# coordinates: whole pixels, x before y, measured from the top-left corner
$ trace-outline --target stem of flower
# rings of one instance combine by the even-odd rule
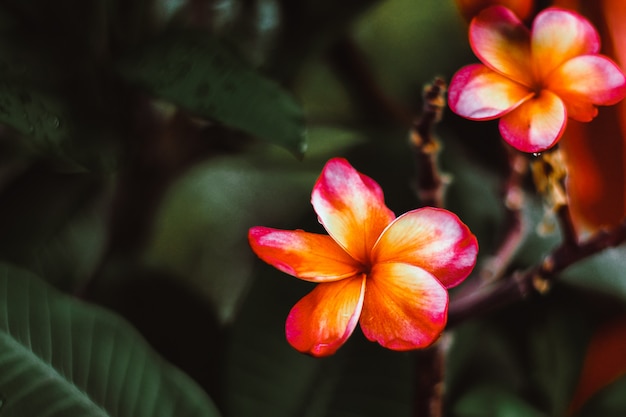
[[[450,178],[440,173],[438,163],[438,156],[440,149],[440,144],[433,135],[434,125],[440,121],[445,105],[446,82],[441,78],[436,78],[433,82],[425,86],[423,95],[424,101],[423,111],[420,117],[413,124],[410,136],[410,142],[413,152],[417,169],[417,195],[424,206],[444,207],[445,190]]]
[[[415,391],[415,400],[414,404],[413,415],[417,417],[443,417],[443,407],[445,367],[445,358],[450,345],[450,336],[445,334],[434,345],[427,349],[416,352],[415,359],[416,376]]]
[[[443,207],[446,186],[449,182],[447,176],[440,174],[438,159],[440,145],[433,135],[434,127],[441,119],[445,104],[446,82],[441,78],[436,78],[433,82],[425,86],[423,93],[424,104],[421,116],[413,123],[410,134],[410,145],[414,155],[417,172],[417,195],[424,206]],[[445,356],[449,343],[445,333],[438,342],[428,349],[415,352],[415,371],[416,379],[413,415],[417,417],[443,417],[443,407],[445,364]]]
[[[481,283],[487,283],[495,281],[501,278],[504,274],[512,259],[520,245],[525,234],[527,226],[522,215],[522,209],[525,198],[522,186],[522,182],[528,170],[528,159],[522,154],[508,146],[510,172],[508,180],[505,187],[504,196],[508,226],[506,234],[496,253],[487,260],[480,271]]]
[[[583,259],[600,252],[610,247],[618,246],[626,241],[626,218],[616,227],[608,231],[601,231],[583,243],[574,243],[564,240],[562,244],[548,255],[541,264],[523,272],[515,272],[509,277],[491,285],[482,287],[473,293],[463,297],[451,300],[448,316],[448,328],[453,327],[470,318],[474,318],[485,313],[521,300],[533,295],[542,295],[546,293],[562,271],[573,264]]]
[[[567,168],[563,155],[559,148],[555,146],[554,148],[541,154],[532,164],[533,176],[537,190],[541,193],[548,208],[554,212],[558,220],[563,239],[563,245],[577,246],[578,238],[572,220],[569,208],[569,201],[566,190]]]

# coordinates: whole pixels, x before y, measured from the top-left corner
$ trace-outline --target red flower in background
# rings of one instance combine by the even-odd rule
[[[427,347],[439,337],[447,321],[448,295],[446,289],[458,284],[466,278],[474,267],[478,248],[476,238],[454,214],[442,209],[424,208],[411,211],[397,218],[386,206],[381,188],[374,180],[358,172],[344,159],[334,158],[327,163],[312,192],[312,205],[329,235],[313,234],[301,230],[289,231],[255,226],[249,230],[249,242],[255,253],[263,260],[284,272],[306,281],[318,283],[315,289],[292,307],[286,322],[286,335],[289,342],[296,350],[316,356],[326,356],[334,353],[350,337],[358,322],[366,338],[392,350],[406,350]]]
[[[584,234],[592,233],[603,227],[609,227],[618,223],[626,216],[626,102],[622,101],[615,106],[603,110],[596,119],[589,123],[572,123],[565,133],[561,148],[564,154],[569,168],[567,189],[570,202],[570,208],[577,231]],[[622,0],[601,0],[590,2],[586,1],[558,0],[559,6],[572,8],[588,16],[599,30],[604,41],[603,51],[623,67],[626,63],[626,3]]]

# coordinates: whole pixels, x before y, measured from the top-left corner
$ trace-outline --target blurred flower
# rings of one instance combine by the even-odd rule
[[[450,84],[449,101],[452,110],[462,116],[474,120],[488,120],[500,118],[499,129],[504,140],[519,150],[526,152],[540,152],[554,146],[564,132],[568,116],[575,120],[588,122],[597,115],[597,105],[615,104],[626,95],[626,78],[617,65],[607,57],[598,54],[600,43],[598,33],[587,20],[575,12],[554,8],[547,9],[538,14],[530,32],[510,9],[500,6],[492,6],[479,14],[470,24],[469,35],[473,51],[483,63],[466,66],[455,74]]]
[[[447,321],[448,296],[446,288],[457,285],[467,277],[475,265],[478,248],[476,238],[456,215],[442,209],[424,208],[411,211],[397,218],[386,206],[381,188],[374,180],[358,172],[344,159],[334,158],[326,164],[312,191],[312,203],[320,222],[331,236],[310,233],[301,230],[289,231],[255,226],[249,230],[250,246],[261,259],[284,272],[304,280],[318,283],[314,290],[299,301],[290,311],[286,324],[286,335],[289,342],[296,350],[316,356],[331,355],[347,340],[359,322],[365,336],[387,348],[400,351],[427,347],[439,337]]]
[[[534,0],[456,0],[457,6],[465,19],[469,21],[482,10],[490,6],[499,5],[506,7],[512,11],[522,19],[526,19],[532,11],[534,6]]]

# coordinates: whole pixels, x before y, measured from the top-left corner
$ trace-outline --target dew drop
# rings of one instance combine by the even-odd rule
[[[535,157],[538,157],[543,153],[539,152],[535,152],[531,154]]]

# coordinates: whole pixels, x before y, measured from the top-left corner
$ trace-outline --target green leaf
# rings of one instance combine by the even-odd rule
[[[626,299],[626,281],[624,278],[624,271],[626,267],[626,247],[620,247],[607,249],[592,257],[576,263],[563,272],[562,278],[569,283],[585,288],[589,288],[618,297],[623,300]]]
[[[258,277],[232,329],[226,367],[227,371],[225,408],[229,416],[236,417],[261,416],[284,417],[352,416],[367,417],[392,416],[397,417],[408,416],[412,407],[413,383],[415,368],[411,353],[391,351],[367,340],[358,329],[334,356],[323,358],[314,358],[298,352],[289,345],[285,338],[285,320],[294,303],[313,288],[313,284],[298,280],[268,266],[261,266]]]
[[[257,73],[240,58],[217,39],[203,32],[178,32],[166,34],[145,45],[133,55],[122,61],[119,66],[120,72],[128,81],[141,86],[156,96],[166,99],[200,116],[215,120],[284,147],[298,156],[302,155],[306,149],[303,112],[292,96],[282,89],[275,83]]]
[[[574,414],[578,417],[595,417],[599,416],[606,417],[622,417],[626,408],[626,395],[623,394],[626,392],[626,377],[622,377],[599,392],[584,405],[580,413]]]
[[[588,312],[567,304],[553,296],[552,302],[560,306],[542,315],[542,320],[531,327],[527,338],[529,345],[529,368],[531,369],[532,387],[536,390],[537,396],[545,405],[544,409],[549,410],[550,414],[556,416],[565,415],[579,376],[584,358],[585,350],[591,332],[589,323]],[[579,300],[578,307],[585,301]]]
[[[5,82],[0,82],[0,122],[10,126],[22,134],[32,139],[29,143],[35,151],[57,149],[72,133],[70,112],[66,104],[57,98],[37,90],[31,86]]]
[[[120,416],[220,416],[206,395],[184,374],[158,357],[130,326],[109,312],[71,299],[49,288],[28,272],[0,263],[0,380],[1,416],[7,417],[44,416],[50,417],[99,416],[115,417]]]
[[[312,185],[319,171],[305,171],[299,166],[280,169],[254,167],[243,157],[228,157],[214,160],[196,167],[175,184],[166,196],[156,221],[154,237],[145,257],[148,263],[156,268],[173,272],[193,288],[208,298],[216,309],[221,322],[226,323],[232,321],[252,278],[252,268],[255,257],[249,246],[247,235],[249,227],[262,224],[280,227],[307,212],[314,218],[309,202]]]
[[[307,291],[308,284],[287,276],[268,266],[262,266],[260,275],[254,284],[233,327],[229,341],[226,370],[225,389],[225,411],[231,417],[263,416],[282,417],[306,416],[305,410],[319,407],[317,389],[324,391],[322,398],[332,395],[327,386],[329,376],[337,376],[321,372],[325,362],[337,364],[338,356],[320,360],[300,353],[293,349],[285,339],[285,321],[292,304]],[[326,415],[321,411],[320,416]]]

